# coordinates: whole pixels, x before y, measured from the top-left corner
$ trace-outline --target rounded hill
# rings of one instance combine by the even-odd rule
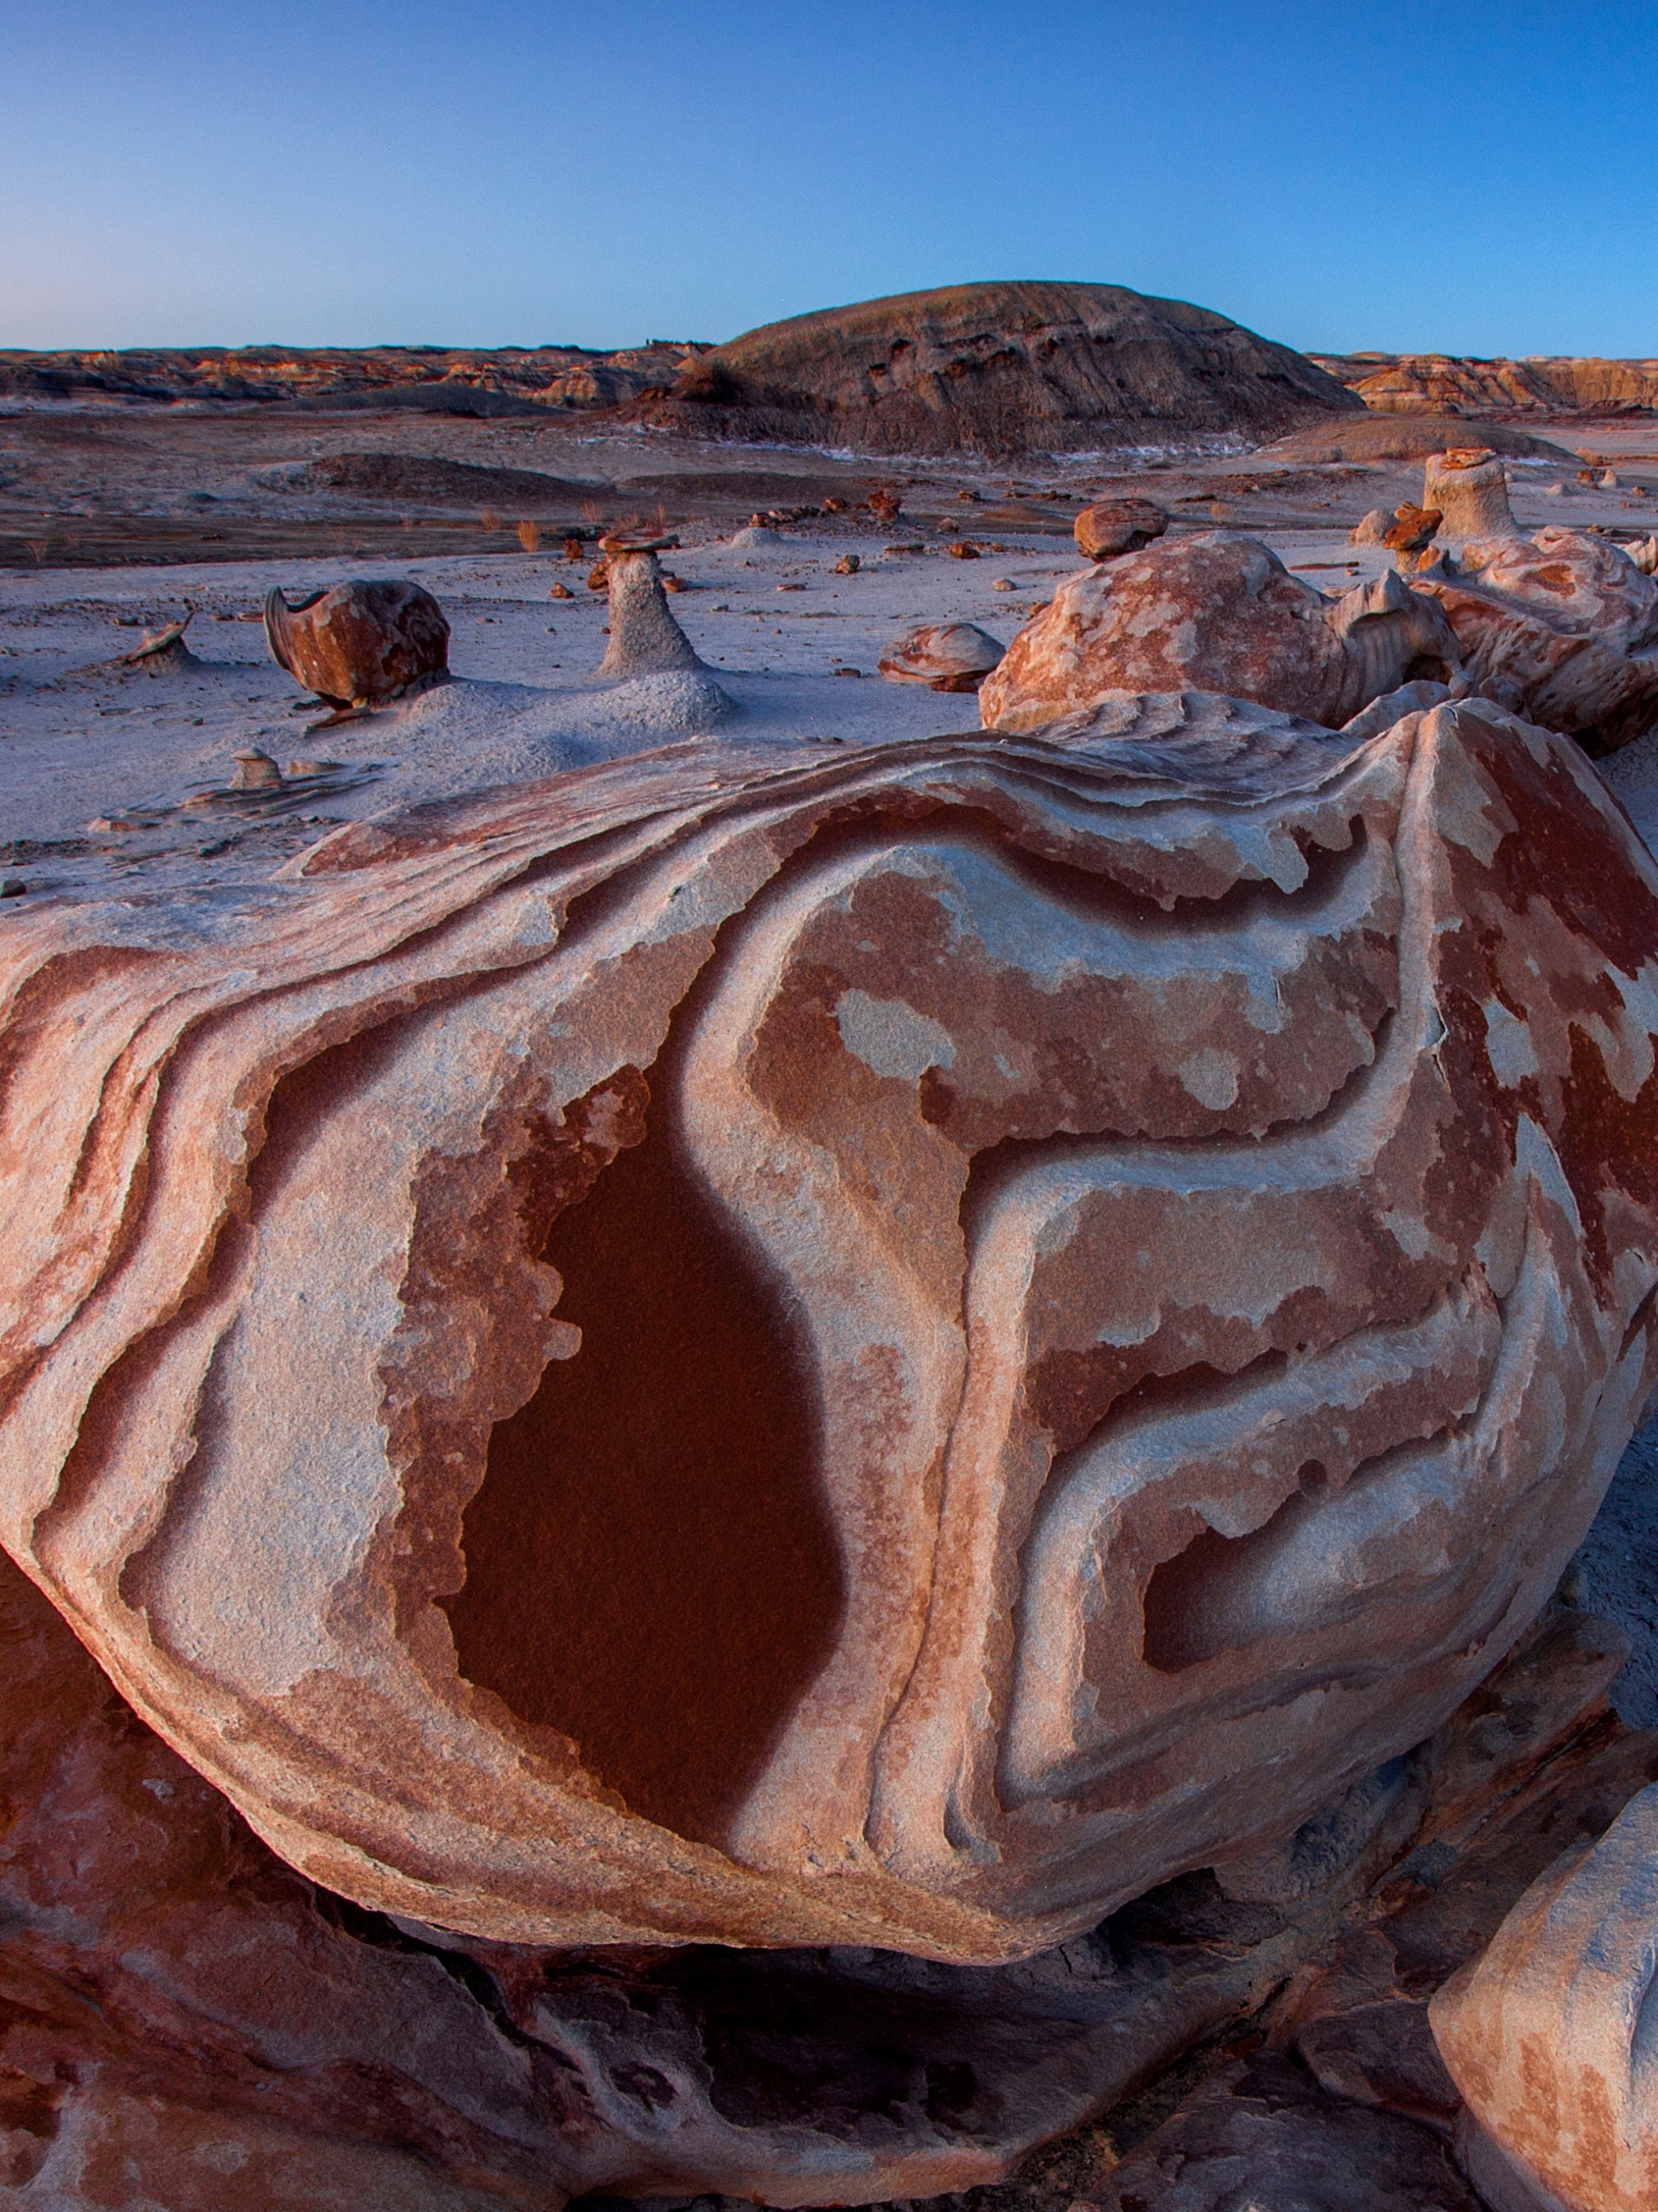
[[[695,434],[846,446],[891,453],[1069,452],[1232,433],[1262,441],[1363,406],[1343,384],[1309,361],[1211,310],[1108,285],[1055,281],[969,284],[894,296],[800,316],[753,330],[683,364],[671,391],[646,394],[639,409],[649,420]]]

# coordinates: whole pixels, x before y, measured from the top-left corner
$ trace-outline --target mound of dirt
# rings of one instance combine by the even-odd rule
[[[517,513],[538,516],[568,509],[573,501],[605,493],[604,483],[557,478],[537,471],[465,464],[440,458],[369,451],[337,453],[317,459],[291,479],[299,489],[349,493],[372,501],[474,513],[485,505],[506,505]]]
[[[696,435],[847,446],[883,453],[1074,451],[1235,432],[1260,440],[1338,416],[1363,415],[1363,404],[1341,383],[1298,355],[1204,308],[1107,285],[1035,282],[973,284],[901,295],[806,315],[760,328],[683,363],[666,395],[644,394],[633,411],[643,419]]]
[[[1473,445],[1484,446],[1505,457],[1546,459],[1576,469],[1579,456],[1539,436],[1486,421],[1473,426],[1465,416],[1376,414],[1368,412],[1291,434],[1266,448],[1262,457],[1311,462],[1376,461],[1421,461],[1432,453]]]

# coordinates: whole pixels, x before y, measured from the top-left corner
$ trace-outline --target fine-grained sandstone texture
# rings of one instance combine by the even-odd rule
[[[1268,547],[1240,535],[1217,530],[1078,571],[1060,583],[1049,606],[1026,624],[979,693],[984,725],[1002,731],[1028,731],[1090,704],[1106,691],[1203,690],[1237,696],[1336,729],[1377,696],[1412,678],[1448,677],[1456,659],[1456,641],[1438,609],[1392,574],[1356,587],[1334,602],[1288,571]]]
[[[1437,512],[1436,537],[1447,545],[1458,545],[1470,539],[1516,537],[1520,534],[1509,505],[1507,474],[1503,461],[1488,447],[1455,448],[1429,456],[1424,464],[1424,510]]]
[[[1551,526],[1527,538],[1511,534],[1464,545],[1454,568],[1439,567],[1418,579],[1417,588],[1436,598],[1452,627],[1464,672],[1482,692],[1540,724],[1576,738],[1593,751],[1606,753],[1630,742],[1658,722],[1658,584],[1618,547],[1594,533]]]
[[[387,700],[446,672],[449,626],[436,599],[420,585],[400,580],[355,580],[290,603],[278,587],[267,593],[263,614],[271,656],[301,684],[338,708]]]
[[[1567,1852],[1517,1903],[1482,1955],[1438,1992],[1430,2008],[1434,2033],[1453,2077],[1479,2122],[1507,2155],[1575,2212],[1649,2212],[1658,2197],[1658,1784],[1635,1796],[1602,1838]]]
[[[1652,1382],[1658,1255],[1658,875],[1575,746],[1469,702],[1410,715],[1363,744],[1278,730],[1150,739],[941,739],[768,763],[705,742],[338,831],[246,902],[41,908],[7,929],[0,1205],[0,1533],[135,1705],[292,1864],[367,1906],[513,1942],[872,1944],[952,1960],[1013,1959],[1060,1942],[1179,1869],[1252,1857],[1443,1720],[1534,1616],[1590,1519]]]
[[[1363,404],[1300,356],[1204,308],[1114,286],[1072,283],[1017,282],[970,284],[884,298],[799,316],[750,331],[683,363],[670,392],[644,394],[637,406],[648,420],[694,436],[796,441],[899,453],[1083,450],[1157,434],[1237,431],[1260,439],[1346,413],[1362,415]]]

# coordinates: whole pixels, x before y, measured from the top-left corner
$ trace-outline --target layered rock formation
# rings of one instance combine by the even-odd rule
[[[1437,608],[1390,574],[1353,589],[1335,603],[1291,573],[1266,545],[1230,532],[1212,531],[1099,564],[1063,580],[1048,607],[1027,623],[979,695],[986,727],[1024,732],[1086,707],[1106,692],[1203,690],[1241,696],[1334,729],[1379,696],[1418,677],[1448,678],[1458,656],[1455,638]]]
[[[127,398],[298,402],[329,406],[409,406],[441,413],[477,414],[615,406],[671,381],[682,362],[708,349],[693,342],[653,341],[646,346],[607,353],[575,347],[483,349],[429,348],[295,349],[271,347],[0,352],[0,392],[39,399],[104,395]]]
[[[245,909],[157,902],[22,915],[6,938],[0,1532],[135,1704],[291,1863],[366,1906],[510,1941],[873,1944],[950,1960],[1011,1959],[1055,1943],[1176,1870],[1256,1853],[1435,1727],[1523,1631],[1583,1532],[1652,1379],[1658,1099],[1643,974],[1658,953],[1658,878],[1576,747],[1467,704],[1409,716],[1358,747],[1285,728],[1133,739],[944,739],[777,764],[704,743],[338,832]]]
[[[1310,357],[1355,393],[1367,407],[1379,413],[1477,416],[1521,414],[1620,413],[1658,409],[1658,360],[1582,357],[1529,358],[1522,361],[1418,355],[1361,354]]]
[[[1108,285],[1060,283],[972,284],[887,298],[801,316],[751,331],[685,363],[668,398],[639,403],[648,419],[699,436],[772,438],[900,453],[1061,451],[1144,439],[1230,432],[1266,438],[1363,405],[1338,381],[1297,355],[1208,310]]]

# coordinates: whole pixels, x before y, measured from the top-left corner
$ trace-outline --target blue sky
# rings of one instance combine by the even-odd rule
[[[629,344],[652,337],[720,338],[771,319],[880,294],[992,276],[1090,278],[1200,301],[1298,347],[1658,355],[1658,0],[1576,4],[1162,4],[705,0],[410,0],[203,6],[186,0],[0,0],[0,346],[381,343]]]

